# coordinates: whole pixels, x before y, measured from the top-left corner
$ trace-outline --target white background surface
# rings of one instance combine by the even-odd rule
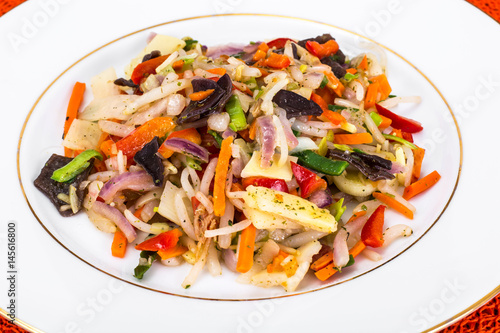
[[[19,318],[46,332],[112,332],[169,331],[174,329],[232,332],[267,332],[285,328],[292,332],[319,329],[326,331],[359,332],[369,326],[371,332],[418,332],[443,322],[465,309],[499,286],[500,272],[498,261],[500,225],[496,213],[500,158],[491,152],[496,151],[500,100],[500,66],[496,59],[499,51],[500,27],[497,23],[464,1],[363,1],[285,2],[257,1],[245,2],[237,0],[175,2],[157,1],[39,1],[31,0],[0,18],[0,85],[3,155],[7,162],[2,164],[3,182],[1,224],[13,219],[18,225],[18,282],[17,313]],[[150,292],[115,280],[78,260],[53,240],[33,217],[22,196],[16,170],[17,141],[25,118],[36,99],[57,75],[82,56],[111,40],[142,28],[175,19],[200,15],[244,12],[289,15],[330,23],[371,37],[407,58],[427,75],[441,91],[455,112],[462,134],[464,157],[462,175],[457,192],[444,216],[418,243],[395,260],[367,275],[323,292],[264,302],[219,302],[197,301]],[[0,307],[6,309],[6,280],[0,277]],[[4,254],[6,227],[1,228],[1,247]],[[23,39],[17,46],[11,40],[17,37]],[[0,266],[5,273],[6,253]],[[227,29],[252,29],[251,25]],[[34,29],[25,28],[31,23],[39,23]]]

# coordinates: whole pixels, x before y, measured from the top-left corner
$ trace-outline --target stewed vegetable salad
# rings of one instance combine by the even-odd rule
[[[83,211],[100,231],[114,234],[110,247],[112,256],[136,256],[138,263],[132,274],[141,280],[152,265],[192,265],[181,287],[191,287],[205,268],[214,276],[223,274],[223,266],[239,274],[237,281],[263,287],[281,286],[287,291],[294,291],[307,274],[313,274],[322,281],[354,264],[359,253],[371,260],[381,260],[378,248],[388,246],[395,238],[411,236],[412,228],[404,223],[385,227],[385,212],[392,209],[410,221],[417,212],[410,199],[432,187],[441,178],[437,170],[423,177],[421,169],[425,151],[413,141],[413,134],[424,130],[419,122],[395,113],[398,103],[420,103],[420,97],[399,97],[392,95],[384,60],[371,53],[349,57],[340,50],[337,41],[329,34],[303,40],[281,38],[244,45],[231,44],[207,48],[197,40],[152,34],[145,48],[127,65],[121,78],[110,68],[92,78],[90,83],[93,99],[85,106],[82,101],[87,89],[85,84],[77,82],[69,101],[64,128],[64,156],[52,155],[34,183],[54,204],[63,217]]]

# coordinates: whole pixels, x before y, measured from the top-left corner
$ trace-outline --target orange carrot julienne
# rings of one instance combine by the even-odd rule
[[[342,134],[335,134],[334,139],[334,143],[339,144],[358,144],[371,143],[373,140],[372,135],[366,132],[364,133]]]
[[[379,82],[374,82],[368,86],[365,98],[365,102],[364,106],[366,110],[367,109],[373,107],[378,100],[379,89],[380,85]]]
[[[226,178],[229,166],[229,163],[232,153],[231,145],[233,141],[233,137],[230,136],[222,141],[220,152],[216,167],[214,181],[213,199],[214,205],[214,213],[216,216],[220,216],[224,215],[225,209],[225,190]]]
[[[258,61],[264,59],[266,59],[265,58],[267,54],[265,51],[261,50],[257,50],[255,54],[253,55],[252,60],[253,61]]]
[[[410,219],[413,219],[414,213],[407,207],[398,201],[394,198],[386,194],[379,192],[373,192],[373,197],[385,204],[391,208],[402,214],[406,217]]]
[[[327,87],[331,89],[333,91],[340,97],[342,97],[345,88],[338,78],[331,72],[324,72],[328,80]]]
[[[184,60],[181,59],[176,61],[172,64],[172,68],[175,70],[182,69],[182,68],[184,64]]]
[[[157,251],[158,254],[161,258],[163,260],[169,259],[184,254],[188,249],[180,244],[177,244],[173,247],[169,248],[165,250],[161,250]]]
[[[346,69],[346,72],[351,74],[355,74],[357,73],[357,69],[353,68],[350,68]]]
[[[433,171],[421,179],[415,182],[408,186],[404,190],[403,197],[405,200],[409,200],[411,198],[435,185],[439,181],[441,177],[437,171]]]
[[[329,120],[329,121],[335,125],[339,125],[347,121],[346,120],[341,114],[330,110],[324,110],[321,116],[323,116]]]
[[[144,206],[142,206],[133,213],[134,216],[139,219],[142,220],[141,215],[144,208]]]
[[[328,105],[326,102],[321,96],[314,93],[311,93],[311,95],[310,100],[314,102],[320,106],[324,113],[327,109],[328,111]]]
[[[324,281],[326,280],[337,272],[338,272],[335,268],[335,263],[331,262],[331,263],[314,273],[319,280]],[[349,251],[349,254],[353,256],[354,258],[362,252],[366,247],[362,241],[358,241]]]
[[[347,223],[345,224],[350,223],[359,217],[366,215],[366,211],[365,210],[361,210],[361,211],[354,213],[347,222]]]
[[[310,268],[315,271],[321,270],[333,261],[333,251],[329,251],[324,255],[311,264]]]
[[[254,140],[256,135],[256,120],[254,120],[250,126],[249,129],[249,138],[252,140]]]
[[[241,273],[245,273],[249,271],[253,265],[253,258],[255,243],[256,230],[255,225],[251,224],[242,231],[241,235],[237,261],[236,270]]]
[[[206,98],[213,93],[215,89],[209,89],[207,90],[201,91],[190,94],[189,97],[192,101],[200,101]]]
[[[320,270],[324,268],[333,261],[333,251],[330,251],[321,257],[311,264],[311,269],[316,271]],[[362,216],[366,215],[366,211],[362,210],[358,212],[353,214],[347,222],[346,224],[350,223],[356,219]],[[363,242],[359,242],[350,250],[353,251],[357,251],[355,248],[361,246],[358,244],[362,244],[364,246]],[[360,252],[355,252],[351,253],[354,257],[362,251],[358,251]],[[352,253],[356,253],[355,255]]]
[[[73,88],[73,90],[68,104],[65,123],[64,126],[64,135],[65,137],[73,121],[77,116],[79,108],[82,102],[86,86],[85,83],[76,82]]]
[[[225,73],[226,75],[226,70],[225,68],[221,68],[219,67],[220,68],[216,68],[208,69],[207,71],[212,74],[223,76]]]
[[[114,257],[123,258],[125,255],[127,247],[127,239],[123,232],[121,230],[117,229],[114,235],[114,236],[111,248],[112,254]]]
[[[421,168],[423,160],[425,153],[425,149],[421,148],[416,148],[418,149],[413,149],[414,160],[414,164],[412,172],[412,177],[411,181],[412,183],[416,181],[420,178]]]
[[[365,54],[362,60],[358,66],[359,69],[363,70],[367,70],[368,66],[367,56]]]
[[[384,100],[388,98],[392,90],[392,89],[389,83],[385,74],[381,74],[381,75],[371,78],[370,81],[379,83],[379,87],[378,91],[380,92],[380,100]]]
[[[379,116],[382,120],[382,121],[378,127],[380,128],[378,129],[384,129],[390,126],[392,122],[392,120],[391,119],[386,117],[379,114]]]

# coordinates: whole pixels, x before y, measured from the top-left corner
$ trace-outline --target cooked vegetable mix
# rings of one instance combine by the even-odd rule
[[[194,39],[155,35],[141,52],[127,65],[120,79],[112,67],[91,79],[92,101],[82,107],[83,95],[89,93],[83,83],[76,83],[69,101],[63,133],[65,156],[54,155],[47,161],[34,185],[48,196],[62,216],[70,216],[83,209],[100,231],[115,233],[110,240],[111,254],[118,258],[136,256],[139,264],[132,273],[137,279],[147,278],[149,268],[160,263],[168,266],[193,265],[181,286],[191,288],[205,267],[213,276],[222,274],[221,261],[230,270],[239,274],[238,281],[264,287],[282,286],[288,293],[294,291],[311,269],[319,280],[325,281],[355,263],[360,253],[386,246],[398,236],[411,236],[410,226],[385,221],[387,211],[398,211],[397,218],[412,219],[419,212],[408,200],[433,187],[441,177],[437,171],[420,176],[425,152],[416,142],[424,128],[418,121],[397,114],[397,104],[404,101],[419,102],[419,97],[405,98],[393,97],[385,66],[373,53],[353,55],[341,51],[338,43],[329,33],[303,40],[281,38],[239,46],[232,45],[207,48]]]

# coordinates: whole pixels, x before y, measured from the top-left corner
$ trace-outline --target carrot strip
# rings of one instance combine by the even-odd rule
[[[241,273],[245,273],[249,271],[253,264],[253,258],[255,243],[256,230],[255,225],[251,224],[241,232],[240,244],[238,252],[238,258],[236,268],[237,271]]]
[[[184,64],[184,60],[180,59],[182,60],[178,60],[173,63],[172,66],[173,69],[176,70],[182,69],[182,68]]]
[[[267,54],[265,51],[261,50],[257,50],[255,54],[253,55],[252,60],[253,61],[258,61],[264,59],[266,59],[265,58]]]
[[[403,197],[406,201],[413,197],[420,193],[425,191],[436,184],[440,180],[441,176],[437,171],[433,171],[421,179],[415,182],[408,186],[404,190]]]
[[[226,75],[226,69],[224,68],[211,68],[213,69],[208,69],[207,71],[212,74],[223,76],[225,73]]]
[[[111,157],[116,156],[116,152],[114,155],[112,152],[112,146],[116,143],[112,140],[110,139],[101,143],[100,148],[101,151],[106,158],[110,158]]]
[[[367,70],[368,66],[368,63],[366,54],[365,54],[362,60],[358,66],[359,69],[363,70]]]
[[[335,125],[339,125],[346,122],[346,119],[340,114],[336,112],[329,110],[324,110],[321,116],[323,116],[329,120],[329,121]]]
[[[392,90],[392,89],[385,74],[381,74],[381,75],[374,77],[370,79],[372,82],[380,84],[379,85],[378,93],[379,91],[380,93],[380,100],[384,100],[387,99],[390,94]]]
[[[422,163],[425,153],[425,149],[421,148],[416,148],[418,149],[413,149],[414,160],[414,164],[412,172],[412,177],[411,181],[412,183],[418,180],[420,177]]]
[[[165,250],[161,250],[157,251],[158,255],[160,256],[162,260],[164,260],[179,256],[185,253],[188,249],[185,247],[179,244],[175,245],[175,246]]]
[[[333,262],[333,251],[327,253],[321,257],[311,264],[311,269],[316,271],[320,270],[324,268],[329,264]],[[356,219],[362,216],[366,215],[366,211],[363,210],[353,214],[347,222],[346,224],[350,223]],[[364,246],[364,242],[359,242],[350,250],[352,251],[359,251],[355,248],[361,246],[359,245],[360,243],[363,247]],[[350,253],[354,256],[355,256],[361,252],[361,251],[358,252],[353,252],[357,254]]]
[[[389,196],[380,192],[373,192],[373,197],[385,204],[391,208],[402,214],[406,217],[410,219],[413,219],[414,214],[411,210],[401,203],[392,197]]]
[[[346,224],[350,223],[359,217],[366,215],[366,211],[364,210],[362,210],[358,212],[353,214],[349,219]]]
[[[323,112],[327,111],[331,111],[328,109],[328,105],[326,102],[321,96],[316,94],[313,92],[311,95],[310,100],[314,102],[320,106],[323,111]]]
[[[249,129],[249,137],[252,141],[253,140],[255,139],[257,126],[256,125],[256,120],[254,120],[250,126]]]
[[[384,129],[388,127],[392,124],[392,120],[391,119],[386,117],[379,114],[379,116],[382,120],[382,121],[378,127],[380,130]]]
[[[133,215],[137,218],[142,220],[141,215],[144,208],[144,206],[141,207],[134,212]]]
[[[215,172],[214,183],[213,198],[214,206],[214,214],[217,216],[222,216],[225,211],[225,187],[227,174],[230,160],[232,153],[231,145],[233,141],[233,137],[230,136],[222,141],[221,148],[218,159]]]
[[[86,87],[85,83],[76,82],[73,88],[73,90],[68,104],[65,123],[64,126],[64,135],[65,137],[74,119],[76,119],[80,105],[81,105]]]
[[[315,271],[321,270],[333,261],[333,251],[329,251],[324,255],[311,264],[310,268]]]
[[[193,101],[199,101],[203,100],[213,93],[215,89],[208,89],[208,90],[196,92],[189,95],[189,98]]]
[[[368,86],[365,98],[365,103],[364,105],[365,109],[369,109],[369,108],[373,107],[378,100],[377,97],[379,92],[379,88],[380,86],[379,82],[374,82]]]
[[[350,68],[346,69],[346,72],[351,74],[355,74],[357,73],[357,69],[353,68]]]
[[[316,276],[319,280],[324,281],[326,280],[333,275],[338,272],[335,268],[335,264],[333,262],[316,272],[315,273]],[[362,241],[359,241],[349,250],[349,254],[353,256],[354,258],[362,252],[366,247]]]
[[[327,87],[331,89],[333,91],[341,98],[345,89],[345,88],[338,78],[332,73],[330,72],[324,72],[328,80],[328,82]]]
[[[365,133],[343,134],[335,134],[334,139],[334,143],[339,144],[358,144],[371,143],[373,140],[372,136],[368,133],[367,132]]]
[[[127,246],[127,239],[123,232],[120,230],[118,228],[114,234],[114,236],[111,248],[112,256],[120,258],[124,258],[126,252]]]

